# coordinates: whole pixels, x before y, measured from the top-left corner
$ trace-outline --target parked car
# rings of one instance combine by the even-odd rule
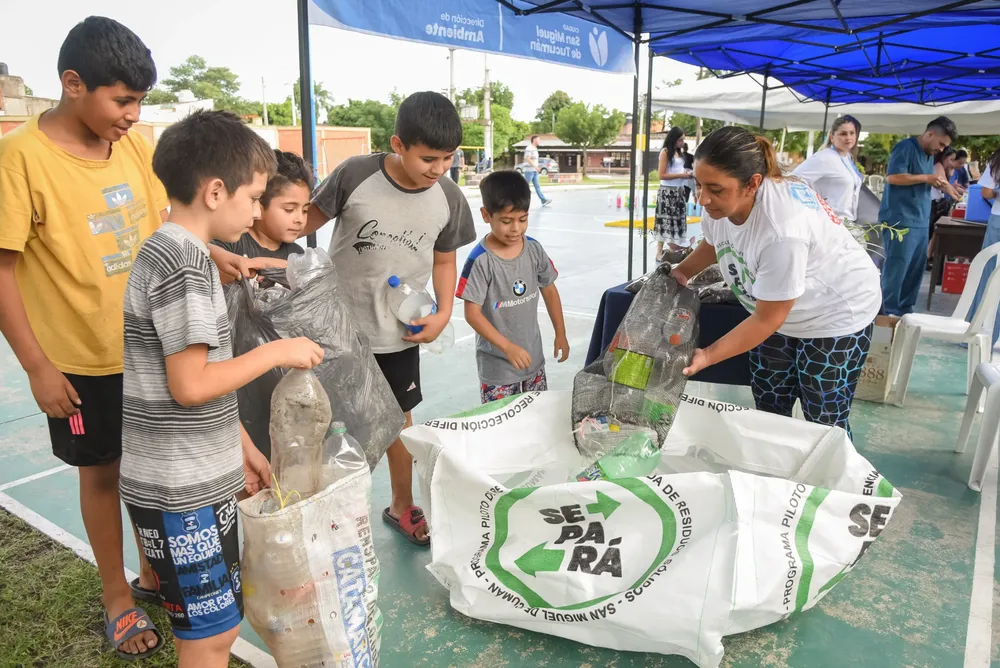
[[[540,157],[538,160],[539,174],[544,176],[550,173],[559,173],[559,166],[556,160],[546,157]],[[515,167],[515,171],[522,174],[530,169],[530,165],[526,162],[522,162]]]

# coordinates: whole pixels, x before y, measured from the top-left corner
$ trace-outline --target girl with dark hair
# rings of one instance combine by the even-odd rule
[[[853,116],[842,116],[834,121],[826,147],[812,155],[795,169],[794,174],[809,183],[839,217],[850,222],[856,221],[859,197],[863,181],[862,177],[855,163],[854,155],[862,125]]]
[[[991,214],[988,219],[986,232],[983,244],[983,249],[1000,242],[1000,196],[1000,165],[1000,147],[990,157],[986,167],[979,179],[978,183],[982,188],[980,197],[992,202]],[[987,281],[996,267],[997,262],[995,258],[988,261],[986,265],[976,294],[969,312],[973,313],[984,293]],[[1000,338],[1000,308],[999,306],[992,333],[992,343],[994,348]]]
[[[719,362],[750,350],[753,395],[758,409],[789,416],[797,398],[809,421],[849,428],[848,418],[855,388],[869,350],[873,323],[881,305],[879,274],[871,260],[830,207],[804,182],[783,176],[770,141],[737,127],[723,127],[707,137],[695,153],[695,178],[704,212],[701,222],[704,239],[694,252],[671,272],[681,284],[718,260],[724,279],[751,316],[709,348],[696,350],[686,376]]]
[[[687,232],[687,217],[685,189],[692,173],[684,167],[685,131],[679,127],[673,127],[668,133],[659,156],[658,172],[660,181],[656,204],[654,234],[657,240],[656,262],[662,261],[664,243],[668,242],[674,245],[680,245],[684,243]]]
[[[936,187],[931,187],[931,213],[929,234],[931,238],[931,247],[933,247],[933,230],[935,221],[948,213],[953,202],[949,194]],[[953,147],[949,146],[934,156],[934,172],[937,177],[948,184],[956,166],[956,151]],[[955,189],[956,194],[961,196],[962,192]]]

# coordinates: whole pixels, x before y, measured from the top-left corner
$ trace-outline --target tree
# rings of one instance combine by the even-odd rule
[[[984,163],[998,147],[1000,149],[1000,136],[996,135],[988,135],[986,136],[959,136],[958,140],[952,144],[957,148],[963,148],[969,152],[969,158],[970,162]],[[980,170],[984,168],[985,164],[979,164]]]
[[[238,76],[226,67],[209,67],[203,57],[192,55],[180,65],[175,66],[170,69],[170,77],[163,81],[163,86],[168,90],[174,93],[183,90],[191,90],[197,99],[208,99],[217,100],[229,98],[237,98],[240,89]]]
[[[625,119],[625,114],[617,109],[610,112],[602,105],[588,106],[581,102],[577,102],[561,110],[557,118],[556,135],[565,142],[583,151],[583,172],[586,176],[587,164],[587,150],[593,147],[607,145],[617,137],[623,126]]]
[[[493,81],[490,86],[491,94],[491,108],[495,105],[512,109],[514,102],[514,93],[509,87],[499,81]],[[477,105],[482,109],[484,102],[484,91],[482,87],[477,88],[468,88],[457,94],[456,99],[460,104]]]
[[[24,89],[25,87],[25,95],[28,96],[34,96],[34,93],[31,87],[26,84],[25,83]]]
[[[889,157],[893,146],[901,140],[905,138],[905,135],[884,134],[872,133],[867,135],[859,153],[859,156],[867,160],[870,165],[869,173],[883,172],[888,163]]]
[[[179,91],[190,90],[196,99],[213,100],[215,110],[228,110],[243,116],[255,113],[259,115],[263,111],[260,102],[249,101],[239,96],[240,86],[238,76],[226,67],[213,67],[208,65],[204,58],[194,54],[181,64],[170,68],[170,76],[161,82],[160,87],[155,88],[147,95],[146,102],[150,104],[159,104],[177,102]]]
[[[348,127],[367,127],[371,129],[373,149],[377,151],[390,151],[390,139],[394,132],[396,115],[399,105],[404,98],[398,94],[392,93],[389,104],[373,100],[348,100],[347,105],[335,105],[330,108],[327,115],[327,124]]]
[[[178,98],[176,94],[160,88],[151,89],[144,100],[144,104],[151,105],[155,105],[173,103],[178,101]]]
[[[536,113],[535,121],[532,125],[532,131],[538,133],[545,133],[553,131],[554,119],[558,117],[559,112],[572,104],[572,100],[568,94],[560,90],[558,90],[548,96]]]
[[[665,127],[669,128],[675,126],[680,127],[684,130],[686,135],[694,137],[696,133],[697,118],[691,115],[682,113],[672,113],[667,120]],[[715,130],[725,125],[724,122],[713,119],[702,118],[702,135],[706,136]]]
[[[330,109],[335,105],[332,93],[326,90],[322,82],[314,82],[314,88],[313,95],[316,108],[316,117],[318,122],[325,118],[327,123]],[[301,80],[297,79],[293,85],[294,104],[298,110],[300,105]]]

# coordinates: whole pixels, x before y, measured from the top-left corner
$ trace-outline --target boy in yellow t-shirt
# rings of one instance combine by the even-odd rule
[[[141,102],[156,82],[156,69],[149,50],[132,31],[111,19],[92,16],[70,30],[57,58],[63,92],[59,105],[0,139],[0,329],[28,376],[34,398],[47,417],[54,455],[79,470],[82,518],[99,568],[108,620],[106,633],[117,653],[131,659],[156,652],[163,642],[149,618],[134,606],[133,597],[158,603],[157,580],[143,558],[140,577],[130,585],[124,578],[122,525],[119,496],[119,460],[122,450],[123,346],[123,298],[129,271],[141,244],[160,226],[169,200],[152,170],[152,148],[144,138],[128,129],[138,120]],[[211,252],[223,275],[249,274],[249,262],[219,248]]]

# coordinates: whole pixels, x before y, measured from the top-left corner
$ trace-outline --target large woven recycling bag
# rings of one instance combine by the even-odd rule
[[[271,489],[239,502],[244,538],[243,554],[241,563],[246,617],[267,645],[280,668],[335,666],[346,668],[369,668],[378,664],[382,617],[377,607],[379,564],[374,549],[370,524],[371,479],[367,468],[334,483],[325,490],[274,513],[262,513]]]
[[[416,459],[433,535],[431,571],[450,592],[452,606],[463,614],[614,649],[684,655],[703,668],[719,666],[723,655],[721,637],[775,622],[813,607],[852,568],[889,523],[901,495],[856,451],[842,430],[685,396],[655,472],[646,477],[570,483],[590,462],[583,460],[570,434],[570,392],[522,394],[457,417],[436,420],[404,430],[402,439]]]

